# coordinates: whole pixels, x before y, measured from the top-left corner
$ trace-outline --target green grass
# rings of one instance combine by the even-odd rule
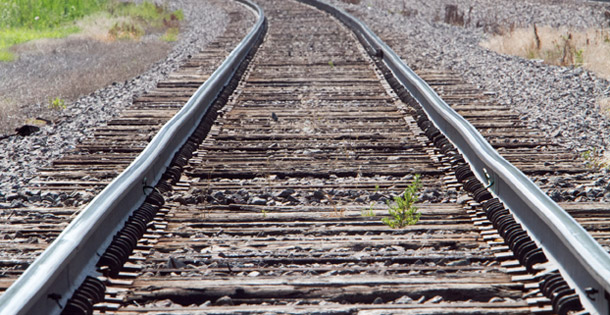
[[[0,29],[4,29],[12,27],[24,27],[32,29],[42,30],[55,27],[66,22],[70,22],[89,14],[104,9],[108,0],[0,0]]]
[[[169,42],[177,40],[179,23],[184,17],[183,12],[179,10],[171,12],[165,7],[161,7],[147,1],[137,4],[119,2],[115,0],[0,0],[0,61],[12,61],[16,58],[9,48],[15,45],[41,38],[61,38],[80,31],[73,22],[98,11],[106,11],[116,17],[128,17],[130,21],[117,23],[109,30],[109,34],[116,39],[139,39],[150,28],[167,29],[162,39]]]
[[[168,29],[162,39],[169,42],[177,40],[179,23],[184,17],[183,12],[179,10],[171,12],[165,7],[161,7],[147,1],[137,4],[119,2],[115,0],[0,0],[0,61],[12,61],[16,58],[9,48],[15,45],[36,39],[47,38],[63,38],[70,34],[79,32],[79,28],[74,25],[75,21],[93,13],[101,11],[107,11],[114,17],[128,17],[131,21],[116,23],[108,33],[116,39],[139,39],[149,28]]]
[[[66,105],[64,100],[58,97],[57,97],[54,99],[50,100],[49,104],[49,108],[55,110],[61,110],[66,109]]]
[[[79,31],[77,27],[70,23],[84,16],[103,9],[105,7],[107,0],[0,0],[0,61],[12,61],[17,57],[8,49],[17,44],[41,38],[61,38]]]
[[[178,36],[179,32],[179,29],[175,27],[174,27],[167,29],[166,33],[162,36],[162,38],[164,41],[171,42],[177,41]]]
[[[0,29],[0,61],[11,61],[15,59],[15,57],[13,53],[9,51],[9,48],[20,43],[42,38],[62,38],[72,33],[75,33],[79,31],[79,27],[68,25],[70,26],[65,26],[42,30],[34,30],[23,27]]]
[[[14,60],[15,60],[15,55],[9,51],[0,49],[0,62],[10,62]]]

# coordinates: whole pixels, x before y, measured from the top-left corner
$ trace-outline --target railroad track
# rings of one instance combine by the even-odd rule
[[[61,232],[83,209],[86,204],[128,166],[159,130],[184,104],[203,82],[205,82],[245,35],[254,20],[252,13],[241,5],[230,2],[221,5],[226,6],[230,20],[225,32],[198,54],[193,56],[181,66],[180,70],[158,83],[156,90],[134,99],[133,105],[105,125],[95,129],[93,137],[76,146],[76,148],[48,166],[39,170],[38,176],[29,183],[29,190],[41,197],[37,200],[25,195],[21,206],[0,210],[2,221],[0,225],[0,293],[5,291],[25,269]],[[250,25],[242,21],[251,21]]]
[[[358,37],[335,18],[306,4],[289,1],[260,0],[267,19],[265,40],[238,73],[243,79],[229,84],[193,135],[172,159],[174,163],[153,190],[147,179],[144,188],[148,196],[114,238],[92,270],[64,310],[124,313],[314,313],[451,313],[520,314],[580,311],[580,300],[556,270],[565,271],[552,260],[531,240],[539,238],[535,231],[526,232],[512,215],[483,186],[498,189],[502,178],[490,167],[490,183],[480,184],[451,143],[429,122],[418,103],[396,83],[382,62],[388,52],[362,45],[359,41],[372,42],[359,32]],[[585,185],[592,171],[574,163],[576,156],[564,152],[520,123],[516,114],[489,101],[486,94],[462,83],[457,76],[444,72],[428,71],[420,73],[456,110],[472,121],[493,146],[549,191],[556,188],[544,178],[569,174]],[[422,177],[419,223],[400,229],[390,229],[379,220],[387,215],[386,201],[402,193],[417,173]],[[605,246],[608,238],[603,203],[568,203],[563,205]],[[164,89],[175,88],[186,98],[185,84],[194,89],[198,84],[177,75],[152,94],[151,105],[173,93]],[[46,294],[64,305],[66,297]],[[73,189],[72,185],[58,184],[53,189]],[[154,118],[147,109],[136,114]],[[144,236],[132,244],[133,234]],[[549,154],[560,157],[549,163]],[[75,187],[87,187],[81,180]],[[570,194],[558,192],[567,200]],[[83,148],[101,147],[89,144]]]

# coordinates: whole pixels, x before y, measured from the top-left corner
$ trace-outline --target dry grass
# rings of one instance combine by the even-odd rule
[[[77,34],[71,35],[74,36],[88,38],[100,41],[107,42],[114,40],[109,32],[113,27],[115,25],[128,22],[130,18],[124,17],[115,17],[106,12],[99,12],[99,13],[92,15],[78,21],[77,25],[81,31]]]
[[[530,59],[541,59],[546,63],[555,65],[583,67],[598,74],[600,76],[610,80],[610,29],[591,29],[580,31],[564,28],[554,28],[546,26],[537,27],[533,24],[531,27],[514,29],[502,35],[495,35],[481,43],[482,46],[500,53],[518,56]]]
[[[599,112],[604,115],[608,118],[610,118],[610,97],[602,97],[597,99],[597,104],[599,107]]]

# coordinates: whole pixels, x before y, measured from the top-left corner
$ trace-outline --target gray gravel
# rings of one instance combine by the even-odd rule
[[[208,2],[193,0],[172,0],[169,6],[173,9],[182,9],[185,15],[183,31],[168,56],[163,60],[152,65],[149,70],[136,77],[124,82],[116,82],[89,95],[81,97],[61,112],[60,123],[43,127],[39,132],[28,137],[14,136],[0,140],[0,195],[0,201],[6,201],[6,197],[22,191],[24,186],[34,175],[37,169],[60,157],[82,140],[92,135],[93,128],[117,116],[120,111],[131,104],[132,99],[154,88],[157,82],[179,67],[189,56],[198,52],[224,31],[228,19],[219,2]]]
[[[381,36],[390,35],[401,40],[391,45],[412,68],[448,69],[462,74],[465,80],[488,91],[496,92],[496,101],[511,107],[521,114],[521,118],[531,127],[539,129],[552,140],[570,150],[581,152],[592,148],[605,149],[610,135],[610,121],[600,114],[596,99],[610,95],[610,87],[607,81],[581,68],[550,66],[537,61],[499,54],[481,47],[479,43],[492,33],[508,29],[512,26],[526,26],[534,22],[540,25],[568,25],[580,28],[608,26],[608,21],[604,15],[609,5],[572,0],[547,1],[543,0],[503,2],[499,7],[497,1],[485,0],[452,1],[442,0],[364,0],[355,5],[336,0],[329,0],[360,18]],[[446,4],[459,4],[459,10],[465,13],[466,27],[443,23]],[[591,185],[601,189],[598,195],[605,195],[610,201],[610,190],[607,184],[607,171],[590,177]],[[471,14],[466,13],[472,8]]]

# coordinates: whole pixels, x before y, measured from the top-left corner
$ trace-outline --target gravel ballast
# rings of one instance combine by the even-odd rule
[[[499,54],[481,47],[480,42],[498,29],[512,27],[526,27],[532,24],[558,26],[565,25],[579,28],[607,26],[609,22],[604,15],[607,5],[573,0],[551,1],[546,0],[528,1],[514,1],[498,6],[497,2],[489,0],[473,0],[454,2],[439,0],[362,0],[358,5],[336,0],[326,0],[346,9],[361,19],[381,36],[391,34],[393,38],[401,38],[400,43],[391,45],[412,68],[448,69],[462,74],[466,81],[485,90],[494,92],[497,102],[514,108],[529,126],[541,130],[548,138],[570,150],[581,152],[593,148],[606,149],[610,123],[600,112],[597,99],[610,96],[609,82],[582,68],[550,66],[537,61]],[[29,137],[14,136],[0,141],[0,148],[4,155],[0,161],[0,202],[9,194],[15,194],[34,176],[36,169],[59,157],[81,140],[91,135],[92,128],[117,115],[121,108],[129,105],[132,98],[154,87],[157,81],[171,72],[189,55],[197,51],[221,32],[226,24],[222,10],[208,3],[191,0],[172,1],[174,9],[181,8],[185,13],[188,26],[168,57],[140,76],[122,83],[118,83],[81,98],[65,110],[63,123],[44,127],[41,131]],[[466,26],[455,26],[442,22],[447,4],[456,4],[468,21]],[[591,178],[591,185],[601,189],[604,200],[610,200],[607,173],[601,172]]]
[[[184,12],[185,18],[179,38],[166,58],[151,65],[147,71],[133,78],[123,82],[117,82],[80,98],[66,107],[56,123],[41,127],[40,131],[26,137],[16,135],[0,140],[0,151],[2,155],[0,162],[0,202],[4,202],[12,196],[23,193],[26,185],[35,175],[38,168],[46,166],[49,162],[58,158],[84,139],[91,136],[94,128],[117,116],[122,109],[131,105],[132,99],[155,88],[158,81],[166,77],[192,55],[198,52],[223,32],[229,18],[221,7],[226,4],[219,1],[174,0],[169,4],[171,9],[180,9]]]
[[[571,0],[555,1],[512,1],[499,6],[497,1],[479,0],[453,2],[440,0],[425,1],[381,0],[364,0],[357,4],[345,3],[350,1],[331,0],[332,3],[342,7],[363,21],[380,36],[393,38],[392,48],[414,69],[446,69],[461,74],[464,80],[487,91],[495,92],[495,102],[508,106],[517,111],[528,126],[539,130],[552,141],[572,151],[581,152],[595,148],[605,150],[610,134],[610,121],[602,115],[597,100],[608,96],[610,92],[609,82],[582,68],[551,66],[540,61],[499,54],[482,47],[480,43],[498,29],[514,27],[526,27],[531,25],[570,26],[579,29],[608,26],[608,21],[604,15],[608,6],[603,4]],[[468,22],[465,26],[457,26],[444,23],[445,6],[455,4]],[[604,200],[610,200],[607,171],[601,170],[599,174],[591,175],[591,185],[603,190]]]

